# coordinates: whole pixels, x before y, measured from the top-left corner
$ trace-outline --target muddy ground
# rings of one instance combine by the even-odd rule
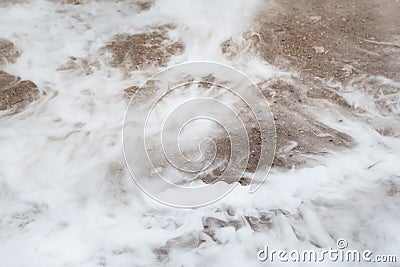
[[[339,0],[329,1],[311,0],[266,1],[264,9],[260,10],[249,29],[243,33],[244,43],[234,43],[231,38],[221,44],[221,52],[230,60],[244,53],[257,55],[280,69],[297,73],[291,81],[278,79],[261,82],[259,86],[268,100],[274,115],[277,137],[276,154],[273,165],[280,168],[300,167],[309,164],[315,155],[322,155],[336,150],[350,148],[356,143],[351,136],[331,128],[320,121],[315,111],[319,108],[325,110],[331,109],[350,116],[355,112],[355,108],[343,98],[337,87],[328,85],[336,82],[344,84],[364,76],[372,77],[383,76],[398,81],[399,57],[400,47],[395,37],[400,33],[399,2],[386,0],[349,1]],[[150,35],[118,38],[106,47],[113,53],[112,66],[139,69],[150,60],[145,56],[129,56],[136,51],[141,55],[147,49],[160,46],[161,42]],[[250,134],[251,160],[247,168],[249,172],[256,168],[255,160],[259,158],[259,134]],[[228,143],[217,139],[217,145],[229,155]],[[124,90],[125,97],[129,97],[138,89],[135,85]],[[151,58],[156,65],[162,66],[163,60]],[[202,177],[206,181],[212,181],[218,177]],[[156,51],[155,55],[162,59],[162,52]],[[395,93],[390,87],[385,92]],[[178,45],[176,51],[184,48]],[[371,95],[378,94],[372,90]],[[131,48],[125,49],[128,44]]]
[[[17,49],[13,43],[9,41],[4,39],[0,39],[0,110],[5,114],[9,115],[17,113],[24,109],[29,103],[35,100],[39,97],[39,91],[36,85],[31,81],[23,80],[19,77],[5,72],[1,70],[2,67],[9,64],[15,63],[21,52]]]
[[[269,62],[284,68],[297,70],[305,77],[310,79],[315,78],[336,79],[342,81],[362,74],[381,75],[392,79],[399,80],[398,70],[399,64],[400,40],[395,40],[400,32],[400,2],[389,0],[346,1],[342,0],[325,1],[317,0],[302,0],[298,1],[286,0],[272,7],[268,6],[265,11],[259,13],[256,29],[258,39],[253,40],[260,54]]]
[[[170,39],[168,35],[169,31],[174,30],[175,26],[171,24],[161,25],[161,26],[143,29],[143,32],[134,34],[128,33],[117,34],[110,37],[108,42],[100,49],[95,57],[91,57],[82,58],[72,56],[62,65],[57,69],[60,71],[77,71],[77,74],[88,75],[101,68],[101,62],[104,62],[106,66],[121,70],[127,78],[135,71],[139,71],[153,67],[165,67],[172,56],[180,54],[184,51],[184,46],[182,42]],[[138,86],[133,86],[125,90],[125,94],[128,98],[133,93],[128,91]],[[148,2],[139,2],[143,4]]]
[[[235,58],[250,44],[250,49],[245,52],[258,56],[281,69],[298,73],[291,81],[277,79],[261,82],[259,86],[270,103],[274,116],[277,133],[277,144],[274,165],[285,168],[304,165],[311,160],[307,155],[324,154],[334,150],[349,148],[355,144],[351,137],[325,125],[315,115],[315,108],[331,108],[345,114],[352,113],[354,107],[343,98],[337,88],[328,85],[327,80],[344,84],[360,77],[373,77],[379,75],[398,81],[400,42],[398,38],[400,31],[400,2],[389,0],[346,1],[342,0],[325,1],[317,0],[286,0],[284,1],[266,1],[255,18],[253,23],[243,35],[246,44],[235,43],[230,39],[221,44],[221,52],[228,58]],[[180,41],[170,40],[168,36],[169,31],[174,30],[174,25],[167,24],[156,28],[145,29],[143,33],[133,34],[128,33],[111,36],[109,42],[100,49],[96,58],[83,58],[71,57],[66,63],[59,67],[59,71],[79,71],[86,76],[101,68],[100,61],[104,61],[107,66],[119,69],[128,74],[151,67],[165,67],[171,56],[183,53],[184,45]],[[1,109],[19,111],[38,96],[36,85],[28,81],[21,81],[16,77],[1,71],[0,92]],[[9,41],[0,38],[0,65],[13,64],[21,52]],[[251,139],[252,151],[252,159],[257,159],[258,144],[259,135],[253,134]],[[122,92],[127,99],[136,91],[137,86],[133,85]],[[138,1],[144,11],[152,6],[152,1]],[[386,88],[382,91],[396,95],[398,88]],[[61,1],[66,4],[82,4],[84,1]],[[382,112],[390,113],[390,107],[382,104]],[[248,170],[255,169],[255,162],[250,162]],[[3,5],[13,1],[2,1]],[[364,80],[360,82],[360,91]]]
[[[398,81],[399,57],[400,47],[395,37],[400,33],[400,21],[397,15],[400,11],[400,3],[395,1],[351,1],[337,0],[331,1],[309,0],[291,1],[266,1],[264,9],[260,11],[247,31],[243,33],[246,44],[234,43],[231,38],[221,44],[221,52],[230,60],[244,52],[260,56],[266,61],[285,71],[293,71],[298,73],[291,81],[278,79],[261,82],[259,86],[268,100],[274,115],[277,137],[276,154],[273,165],[280,168],[300,167],[312,163],[313,156],[325,154],[335,150],[351,148],[356,143],[351,136],[331,128],[320,121],[315,111],[319,108],[336,110],[345,116],[354,113],[355,108],[343,98],[337,88],[330,86],[328,82],[345,84],[359,77],[368,76],[382,76]],[[156,65],[163,66],[165,55],[156,49],[160,48],[164,51],[170,52],[161,46],[161,36],[149,34],[126,37],[118,37],[106,47],[113,53],[112,66],[130,69],[146,67],[146,62],[152,62]],[[247,171],[256,169],[256,162],[259,157],[259,134],[250,134],[251,156]],[[229,154],[228,141],[216,140],[219,147],[224,153]],[[125,97],[129,97],[138,89],[135,85],[124,90]],[[142,52],[154,47],[156,58],[149,58]],[[173,53],[180,52],[183,48],[180,44],[171,46]],[[215,180],[218,174],[201,178],[208,182]],[[240,183],[247,184],[242,179]]]
[[[33,82],[26,80],[21,80],[21,78],[7,73],[0,70],[0,111],[6,111],[6,114],[10,115],[11,114],[17,113],[24,109],[28,104],[37,99],[39,95],[39,91],[37,87]]]
[[[17,49],[13,43],[5,39],[0,38],[0,67],[11,63],[15,63],[16,60],[19,56],[21,52]]]
[[[111,57],[107,62],[109,66],[123,69],[127,71],[140,70],[150,66],[165,67],[172,55],[180,54],[185,49],[182,43],[178,41],[170,40],[168,36],[168,32],[174,29],[175,25],[168,24],[161,26],[147,29],[144,33],[134,34],[117,34],[101,51],[101,53],[110,53]]]
[[[293,71],[299,74],[291,81],[273,80],[259,84],[273,111],[277,132],[277,145],[274,166],[289,168],[293,166],[300,166],[310,162],[309,155],[327,153],[334,150],[351,147],[354,143],[351,137],[321,123],[315,113],[316,108],[337,110],[344,115],[354,113],[355,108],[342,97],[337,87],[329,86],[329,84],[337,83],[346,85],[358,78],[382,76],[396,81],[400,80],[398,72],[400,65],[400,40],[396,37],[400,35],[400,1],[383,0],[350,1],[338,0],[329,1],[313,0],[286,0],[284,1],[266,1],[264,10],[260,11],[251,28],[243,34],[246,43],[235,43],[230,39],[221,44],[221,52],[229,58],[233,58],[241,53],[244,47],[250,47],[250,53],[258,55],[270,63],[285,71]],[[389,88],[378,83],[372,86],[364,83],[365,90],[362,85],[358,88],[375,97],[380,93],[390,95],[399,94],[398,88]],[[386,114],[390,114],[390,106],[376,100],[377,106]],[[378,88],[384,86],[384,91]]]

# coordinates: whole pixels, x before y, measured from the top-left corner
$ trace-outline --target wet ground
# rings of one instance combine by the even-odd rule
[[[354,107],[342,97],[337,87],[328,85],[336,82],[347,83],[365,75],[369,77],[382,76],[397,81],[398,77],[400,47],[396,42],[396,35],[400,30],[400,22],[396,12],[400,11],[398,3],[391,1],[332,1],[328,3],[323,1],[283,1],[275,4],[265,4],[264,11],[260,11],[249,30],[243,34],[246,46],[250,45],[250,53],[257,53],[268,62],[284,70],[296,71],[299,75],[290,83],[280,80],[265,81],[259,84],[270,104],[273,111],[277,129],[277,154],[274,162],[276,166],[290,167],[303,164],[308,160],[300,155],[309,154],[322,154],[333,150],[351,146],[352,138],[325,125],[313,116],[314,111],[310,107],[341,109],[345,112],[351,112]],[[73,56],[64,64],[59,67],[60,71],[80,70],[82,74],[89,75],[100,68],[99,58],[112,67],[121,69],[126,73],[151,66],[162,67],[166,65],[171,55],[182,53],[184,46],[180,41],[170,40],[167,34],[176,27],[171,24],[153,28],[143,29],[144,33],[132,35],[127,33],[114,36],[109,43],[99,50],[97,59],[82,58]],[[4,72],[2,76],[2,110],[11,109],[18,111],[29,102],[37,98],[38,93],[34,86],[21,84],[10,91],[7,81],[8,77]],[[0,41],[0,53],[3,64],[13,64],[21,52],[16,49],[14,44],[4,39]],[[229,58],[233,58],[242,52],[243,44],[234,44],[230,39],[221,44],[222,53]],[[127,89],[125,95],[130,97],[133,86]],[[397,92],[387,88],[383,93],[392,94]],[[390,130],[378,129],[382,131],[390,132]],[[78,1],[71,4],[82,4]]]
[[[318,249],[334,244],[337,238],[345,237],[357,248],[374,249],[383,253],[398,250],[398,242],[386,238],[397,234],[399,183],[400,83],[400,2],[396,0],[337,0],[259,1],[239,35],[211,19],[224,18],[222,8],[213,18],[212,8],[202,13],[203,2],[194,4],[204,21],[197,17],[200,26],[194,30],[192,9],[163,13],[168,5],[155,1],[124,2],[77,0],[52,2],[49,8],[42,2],[0,1],[3,17],[10,13],[19,19],[3,19],[4,30],[0,32],[0,121],[5,124],[0,137],[3,153],[0,157],[0,196],[6,203],[0,217],[0,237],[8,254],[19,249],[24,257],[13,256],[6,259],[7,266],[21,266],[37,258],[46,263],[41,266],[61,265],[120,266],[121,262],[129,266],[133,262],[138,265],[171,264],[177,267],[183,260],[198,265],[248,264],[257,266],[256,251],[268,241],[278,247]],[[123,115],[130,98],[146,78],[165,67],[188,60],[207,58],[211,54],[211,59],[248,70],[270,105],[275,122],[277,142],[271,177],[258,195],[249,200],[247,189],[250,180],[242,177],[237,194],[208,208],[183,211],[164,208],[146,200],[131,182],[121,154],[120,134]],[[246,170],[250,173],[256,169],[260,148],[260,131],[254,127],[249,136],[251,154]],[[230,158],[229,140],[215,138],[218,150],[217,159],[222,161]],[[224,168],[215,168],[210,175],[198,176],[204,183],[212,183]],[[65,254],[64,240],[70,245],[72,258]],[[33,9],[38,13],[27,21],[22,20]],[[235,21],[245,10],[239,9],[229,21]],[[206,83],[200,90],[209,90]],[[46,91],[53,92],[51,100]],[[260,71],[251,65],[262,66]],[[149,90],[156,90],[150,83]]]
[[[278,80],[272,80],[259,84],[270,104],[276,121],[277,135],[277,145],[275,165],[289,167],[301,165],[311,160],[303,157],[305,155],[326,153],[333,150],[348,148],[354,142],[350,136],[332,129],[318,120],[318,109],[327,110],[337,110],[342,113],[351,116],[358,112],[351,102],[343,98],[343,87],[356,81],[380,76],[399,81],[400,53],[399,39],[400,27],[400,18],[396,15],[400,10],[400,4],[395,1],[314,1],[282,1],[265,4],[265,9],[260,11],[251,28],[243,34],[244,43],[233,43],[231,39],[221,44],[221,51],[229,58],[234,58],[241,54],[242,49],[258,54],[268,62],[284,70],[296,71],[298,75],[290,82]],[[375,98],[381,93],[396,97],[399,93],[398,88],[382,90],[378,87],[386,87],[378,82],[361,90]],[[391,109],[381,102],[380,110]],[[344,85],[337,87],[337,83]]]

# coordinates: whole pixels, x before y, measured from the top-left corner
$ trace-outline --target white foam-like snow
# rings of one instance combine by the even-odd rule
[[[49,1],[37,1],[0,7],[0,37],[10,40],[23,52],[17,62],[6,67],[5,71],[33,81],[46,95],[18,115],[0,117],[0,266],[153,266],[164,257],[159,248],[169,249],[168,266],[258,266],[257,250],[267,245],[276,249],[307,249],[335,245],[336,239],[345,238],[353,249],[370,249],[377,254],[398,254],[400,238],[397,224],[400,218],[399,188],[400,184],[400,139],[381,135],[374,130],[374,121],[348,117],[338,127],[356,139],[356,148],[317,158],[319,166],[282,172],[274,170],[259,191],[253,195],[248,195],[248,188],[239,186],[223,200],[204,208],[184,210],[167,207],[155,202],[142,193],[130,178],[123,161],[121,134],[126,102],[122,97],[124,87],[142,82],[158,69],[154,68],[133,75],[129,81],[117,70],[103,66],[88,76],[72,71],[56,70],[72,56],[96,59],[98,50],[116,34],[141,32],[144,27],[172,23],[178,27],[171,33],[171,38],[178,38],[186,44],[184,54],[171,57],[170,65],[191,60],[207,60],[227,63],[240,69],[256,81],[285,75],[259,59],[239,57],[231,63],[220,53],[220,44],[228,38],[241,39],[240,34],[251,22],[257,9],[262,4],[259,0],[156,1],[150,10],[139,13],[139,6],[127,2],[95,1],[79,5],[64,5]],[[348,89],[343,95],[352,103],[366,106],[370,117],[380,116],[367,94],[359,94]],[[224,227],[213,226],[214,240],[203,232],[203,221],[210,217],[233,223]],[[262,213],[270,217],[269,224],[259,224],[263,231],[252,231],[247,218],[259,218]],[[395,113],[386,123],[398,123],[398,103],[393,103]],[[334,120],[325,122],[334,126]]]

